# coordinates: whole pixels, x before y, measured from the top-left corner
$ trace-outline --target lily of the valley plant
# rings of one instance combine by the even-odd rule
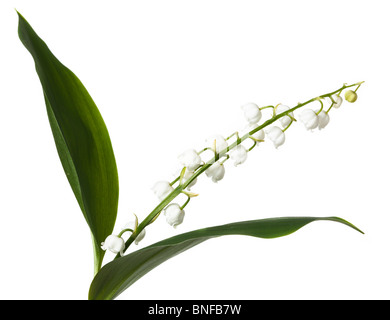
[[[68,180],[92,234],[94,254],[94,277],[89,290],[89,299],[113,299],[151,270],[168,259],[208,239],[225,235],[245,235],[263,238],[274,238],[291,234],[310,222],[323,220],[339,222],[360,231],[352,224],[338,217],[281,217],[239,222],[197,230],[177,235],[132,252],[128,253],[129,246],[140,242],[147,234],[148,226],[158,219],[165,219],[168,224],[175,228],[185,222],[186,210],[191,200],[198,195],[191,189],[202,174],[216,184],[224,178],[227,162],[231,162],[235,166],[242,165],[250,155],[268,139],[278,149],[288,140],[288,131],[295,122],[300,122],[309,130],[322,130],[328,125],[332,109],[341,107],[344,100],[351,103],[357,100],[357,91],[363,82],[342,86],[335,90],[290,107],[283,104],[269,105],[261,107],[254,103],[249,103],[242,106],[243,117],[248,124],[243,128],[238,128],[227,135],[217,135],[206,138],[204,147],[200,150],[193,149],[185,150],[179,155],[177,160],[180,167],[176,178],[171,181],[157,181],[152,189],[160,203],[141,220],[137,215],[129,216],[129,223],[118,233],[113,233],[117,214],[119,189],[117,167],[107,128],[95,104],[80,80],[53,55],[46,45],[37,35],[25,19],[19,14],[19,37],[34,59],[36,70],[42,85],[48,117],[59,156]],[[114,253],[112,260],[103,266],[103,257],[108,250]]]

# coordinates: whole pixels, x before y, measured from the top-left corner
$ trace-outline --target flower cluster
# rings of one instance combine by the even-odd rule
[[[329,109],[326,111],[323,110],[323,103],[320,99],[318,100],[321,104],[321,108],[319,110],[307,109],[303,110],[300,115],[300,119],[302,123],[303,123],[307,130],[313,130],[317,128],[320,130],[324,128],[328,125],[330,119],[328,114],[331,108],[339,108],[344,100],[339,95],[335,94],[330,97],[331,105]]]
[[[235,132],[229,136],[215,135],[206,139],[205,146],[202,150],[188,149],[178,156],[178,162],[181,169],[180,174],[174,181],[159,181],[151,188],[160,202],[159,206],[146,218],[142,227],[138,229],[138,219],[125,226],[118,236],[110,235],[102,245],[103,250],[108,250],[121,255],[126,248],[125,243],[121,236],[126,231],[132,232],[132,239],[136,244],[144,238],[146,226],[154,221],[162,212],[169,225],[175,228],[183,222],[185,215],[184,209],[192,198],[198,195],[189,191],[196,183],[199,175],[205,171],[206,176],[216,183],[222,180],[225,175],[225,162],[230,159],[235,167],[242,164],[248,159],[248,153],[261,143],[267,140],[271,141],[276,149],[284,144],[286,139],[285,132],[295,120],[294,111],[312,103],[320,102],[320,109],[303,108],[298,115],[299,119],[307,130],[324,129],[329,123],[329,111],[333,108],[339,108],[343,101],[340,95],[345,88],[357,86],[354,91],[348,90],[345,94],[345,100],[352,103],[358,98],[356,92],[362,83],[349,86],[345,85],[339,90],[307,101],[291,108],[283,104],[261,107],[254,103],[247,103],[241,107],[246,124],[243,130],[239,132]],[[179,194],[187,195],[187,200],[181,205],[171,201]],[[265,109],[272,109],[271,118],[259,125]],[[249,149],[241,143],[247,139],[252,140],[253,144]],[[211,151],[211,157],[205,161],[205,155]],[[324,111],[324,101],[330,106]]]

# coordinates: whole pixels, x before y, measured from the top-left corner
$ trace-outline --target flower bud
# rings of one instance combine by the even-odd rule
[[[290,115],[293,117],[293,112],[292,112],[278,120],[280,121],[280,122],[283,128],[285,128],[291,124],[292,120],[290,116],[287,116]],[[278,105],[275,109],[275,115],[278,115],[290,109],[288,106],[284,105]]]
[[[348,102],[352,103],[356,101],[357,99],[357,93],[355,91],[349,90],[345,92],[345,98]]]
[[[253,103],[248,103],[244,105],[240,108],[243,110],[245,119],[250,123],[256,123],[261,119],[262,115],[260,108],[255,104]]]
[[[164,200],[174,189],[173,188],[168,181],[160,181],[156,183],[152,188],[153,191],[160,201]]]
[[[166,216],[166,220],[168,224],[176,228],[179,225],[183,222],[185,213],[178,204],[174,203],[173,203],[169,205],[164,209],[164,215]]]
[[[245,162],[247,158],[247,151],[245,147],[241,145],[238,145],[232,149],[229,155],[230,155],[230,157],[233,161],[234,162],[234,166],[236,166]]]
[[[268,137],[273,143],[276,149],[277,148],[285,143],[285,135],[283,131],[278,127],[277,126],[273,126],[266,131]]]
[[[320,130],[326,127],[329,122],[330,119],[328,113],[324,112],[326,111],[321,111],[318,115],[318,129]]]
[[[190,171],[194,171],[201,165],[202,161],[198,153],[193,149],[189,149],[181,154],[178,158],[183,167],[185,167]]]
[[[122,238],[115,235],[109,235],[103,243],[101,243],[101,248],[104,250],[108,250],[116,254],[119,253],[120,253],[121,256],[123,256],[123,251],[125,247],[125,243],[123,239]]]
[[[217,182],[224,178],[225,173],[225,169],[223,164],[218,161],[212,165],[205,171],[206,175],[212,179],[212,181],[216,183]]]
[[[312,130],[316,128],[317,128],[319,121],[317,114],[312,110],[310,109],[306,109],[301,112],[300,116],[299,116],[301,121],[305,126],[307,130]]]
[[[219,153],[224,150],[228,147],[228,144],[226,140],[223,136],[219,135],[214,135],[206,140],[206,144],[213,149],[214,149],[215,146],[215,150],[218,154]]]

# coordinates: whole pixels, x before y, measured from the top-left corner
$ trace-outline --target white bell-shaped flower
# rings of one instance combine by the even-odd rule
[[[257,140],[264,140],[265,136],[265,133],[263,129],[261,129],[256,132],[252,134],[251,133],[251,137],[255,138]],[[259,126],[256,124],[249,124],[245,127],[244,132],[247,133],[248,133],[257,128]]]
[[[198,153],[193,149],[189,149],[181,154],[178,158],[182,166],[188,168],[186,169],[193,172],[201,165],[202,161],[202,160]]]
[[[299,117],[301,122],[304,124],[307,130],[312,130],[316,128],[317,128],[319,121],[318,116],[315,111],[314,111],[311,109],[306,109],[301,112]]]
[[[341,105],[343,101],[342,97],[336,94],[335,94],[331,96],[333,97],[332,98],[334,102],[333,107],[334,108],[339,108]]]
[[[175,228],[182,223],[184,219],[185,213],[177,203],[172,203],[167,206],[164,210],[164,214],[166,218],[167,223]]]
[[[124,226],[122,230],[126,229],[130,229],[135,231],[138,226],[137,224],[137,220],[136,219],[132,219]],[[146,232],[145,227],[139,234],[134,241],[134,242],[137,246],[139,242],[145,238]]]
[[[205,172],[207,176],[211,178],[213,182],[217,182],[224,178],[225,173],[225,169],[223,164],[218,161],[217,161],[208,168]]]
[[[160,201],[164,200],[174,189],[173,188],[168,181],[160,181],[156,183],[155,184],[152,188],[153,191]]]
[[[283,131],[283,130],[276,126],[271,126],[266,132],[268,137],[273,143],[276,149],[277,148],[285,143],[285,134]]]
[[[123,251],[125,247],[125,243],[123,239],[122,238],[115,235],[109,235],[101,245],[101,248],[104,250],[108,250],[116,254],[120,253],[121,256],[123,256]]]
[[[326,127],[330,120],[328,113],[322,110],[318,115],[318,129],[320,130]]]
[[[280,122],[282,127],[285,128],[289,126],[292,121],[292,118],[290,117],[294,117],[293,112],[291,112],[287,115],[279,119]],[[278,115],[290,109],[288,106],[284,105],[277,105],[275,109],[275,115]]]
[[[221,135],[215,135],[205,140],[208,147],[212,148],[214,151],[214,147],[217,153],[219,153],[224,150],[228,147],[228,144],[225,138]]]
[[[194,172],[187,169],[186,169],[182,178],[182,183],[184,183],[190,178],[191,178],[194,173]],[[188,190],[190,190],[192,186],[196,185],[197,179],[196,177],[187,187]]]
[[[242,145],[238,145],[232,149],[229,155],[232,160],[233,160],[234,166],[236,166],[245,162],[247,158],[247,154],[248,152],[246,148]]]
[[[262,116],[262,114],[260,108],[254,103],[248,103],[244,105],[241,108],[243,111],[245,119],[250,123],[258,123]]]

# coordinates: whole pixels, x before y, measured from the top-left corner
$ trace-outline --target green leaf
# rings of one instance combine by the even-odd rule
[[[274,238],[288,235],[296,231],[307,224],[314,221],[333,221],[342,223],[360,232],[364,233],[350,223],[338,217],[282,217],[240,222],[201,229],[175,236],[164,240],[115,260],[105,265],[96,275],[91,284],[89,294],[89,299],[94,300],[108,300],[116,297],[144,275],[165,261],[209,239],[225,235],[244,235],[262,238]]]
[[[99,246],[113,230],[117,213],[119,189],[118,176],[115,159],[109,135],[101,114],[81,81],[53,55],[47,46],[38,36],[22,15],[19,14],[19,26],[18,31],[20,40],[31,54],[35,62],[36,71],[42,85],[48,116],[57,149],[63,168],[83,214],[90,228],[92,234],[95,260],[95,273],[101,268],[104,252]]]

